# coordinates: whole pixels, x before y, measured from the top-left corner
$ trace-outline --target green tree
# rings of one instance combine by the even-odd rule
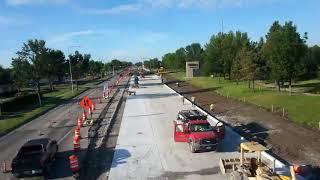
[[[46,57],[48,50],[45,45],[47,43],[43,40],[39,40],[35,39],[36,40],[30,40],[23,44],[23,46],[21,50],[16,53],[18,57],[14,58],[13,59],[12,64],[13,68],[13,72],[15,73],[14,77],[16,81],[17,82],[21,83],[21,80],[24,80],[33,86],[38,96],[39,104],[41,107],[42,103],[41,98],[40,83],[40,79],[44,77],[45,75]],[[16,74],[18,73],[24,73],[22,74]],[[21,77],[17,76],[22,76],[22,79]]]
[[[94,78],[98,75],[102,75],[104,65],[101,61],[97,61],[91,60],[89,62],[89,70],[88,72],[90,76],[91,74],[92,78],[92,79],[96,79]]]
[[[142,66],[143,63],[142,62],[139,62],[135,63],[135,66]]]
[[[172,54],[176,56],[175,57],[173,63],[174,69],[185,69],[187,56],[187,53],[185,49],[181,47],[182,48],[177,49],[175,53]]]
[[[164,66],[168,69],[178,69],[178,64],[176,62],[176,57],[175,53],[169,53],[165,54],[162,58],[162,62]]]
[[[188,61],[199,61],[201,65],[202,61],[202,54],[203,50],[200,44],[198,43],[193,43],[191,44],[187,46],[186,45],[185,52],[185,60]]]
[[[67,69],[65,57],[63,52],[59,50],[49,49],[48,50],[44,59],[44,60],[46,64],[43,68],[44,68],[44,77],[46,77],[49,81],[50,89],[54,91],[54,87],[53,83],[55,79],[59,79],[59,80],[64,76],[67,71]]]
[[[266,56],[270,60],[270,65],[272,78],[276,81],[278,86],[278,90],[280,91],[281,82],[287,81],[289,83],[290,95],[291,93],[291,89],[292,81],[298,74],[301,68],[301,60],[305,55],[307,51],[306,41],[307,37],[306,32],[303,38],[297,31],[297,27],[291,22],[286,22],[283,26],[277,21],[273,23],[273,24],[269,30],[268,34],[266,36],[266,42],[263,50]]]
[[[248,85],[249,89],[252,87],[253,91],[255,88],[255,80],[257,76],[257,74],[259,70],[257,67],[257,62],[259,58],[258,59],[258,54],[252,49],[243,48],[239,53],[240,55],[241,63],[242,67],[240,71],[241,71],[242,77],[248,81]],[[252,82],[252,86],[251,87],[251,82]]]
[[[306,55],[302,60],[302,64],[303,68],[302,77],[305,78],[313,78],[317,76],[318,74],[319,69],[320,65],[320,47],[316,45],[312,47],[310,47],[308,49]]]
[[[78,52],[80,51],[75,51],[75,53],[74,54],[70,54],[69,57],[68,61],[72,62],[71,63],[71,65],[73,81],[75,81],[76,85],[76,89],[78,90],[78,83],[79,79],[85,76],[89,69],[89,62],[91,57],[89,54],[85,54],[83,55]]]
[[[218,33],[217,35],[213,35],[210,39],[208,44],[205,45],[204,56],[204,66],[203,71],[204,69],[205,74],[210,75],[215,74],[219,76],[220,77],[223,73],[223,69],[222,50],[222,41],[224,37],[224,34],[222,33]]]
[[[0,84],[7,84],[12,83],[11,69],[7,69],[3,68],[0,64]]]

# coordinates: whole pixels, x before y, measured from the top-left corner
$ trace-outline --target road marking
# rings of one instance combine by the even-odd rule
[[[58,139],[58,144],[60,144],[69,134],[73,131],[73,127],[72,129],[59,140]]]

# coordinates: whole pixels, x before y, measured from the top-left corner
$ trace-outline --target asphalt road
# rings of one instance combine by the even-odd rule
[[[99,85],[91,87],[90,89],[69,101],[63,104],[56,107],[45,114],[22,126],[18,128],[10,133],[0,138],[0,159],[1,165],[4,160],[10,162],[15,155],[19,149],[27,140],[46,137],[57,140],[59,144],[59,152],[63,152],[63,156],[58,154],[57,160],[58,159],[72,152],[65,151],[66,149],[70,149],[72,146],[72,142],[71,138],[73,137],[73,129],[76,124],[76,119],[80,116],[82,112],[82,108],[78,105],[79,99],[86,95],[90,98],[97,103],[99,100],[96,98],[102,96],[103,86],[106,82]],[[55,178],[65,178],[70,176],[68,164],[66,164],[66,168],[61,166],[53,172]],[[0,175],[0,179],[17,179],[9,173],[5,174],[1,173]],[[108,82],[109,83],[114,81],[116,77],[109,79]],[[50,128],[50,123],[52,125]]]

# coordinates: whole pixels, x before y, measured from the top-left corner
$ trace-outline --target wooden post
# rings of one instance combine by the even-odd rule
[[[271,108],[272,112],[274,112],[274,108],[273,103]]]
[[[211,104],[210,107],[210,111],[213,111],[214,105],[215,104]]]
[[[242,147],[240,143],[240,165],[243,165],[244,152]]]
[[[283,108],[282,115],[284,118],[285,114],[285,109]]]
[[[319,131],[320,129],[320,120],[319,122]]]
[[[192,97],[191,99],[192,103],[192,107],[194,107],[195,99],[195,97]]]
[[[181,97],[182,102],[183,106],[184,104],[185,99],[184,96]]]
[[[291,176],[291,180],[296,180],[296,177],[293,166],[290,166],[290,173],[292,177]]]
[[[276,164],[276,159],[273,159],[272,172],[274,174],[276,174],[275,168]]]

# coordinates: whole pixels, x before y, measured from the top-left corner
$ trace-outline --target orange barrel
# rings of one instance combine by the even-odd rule
[[[84,111],[82,114],[82,120],[85,121],[86,119],[86,113]]]
[[[74,150],[76,151],[80,150],[81,147],[80,142],[80,137],[78,136],[74,136],[73,140]]]
[[[80,168],[79,166],[78,157],[76,155],[72,155],[70,156],[69,157],[70,168],[72,172],[72,173],[76,173],[79,172]]]
[[[80,131],[80,127],[76,127],[74,131],[74,137],[78,137],[81,138]]]
[[[78,127],[82,127],[83,123],[81,118],[78,118],[77,121],[77,125]]]
[[[88,110],[90,115],[92,115],[92,110],[90,106]]]

